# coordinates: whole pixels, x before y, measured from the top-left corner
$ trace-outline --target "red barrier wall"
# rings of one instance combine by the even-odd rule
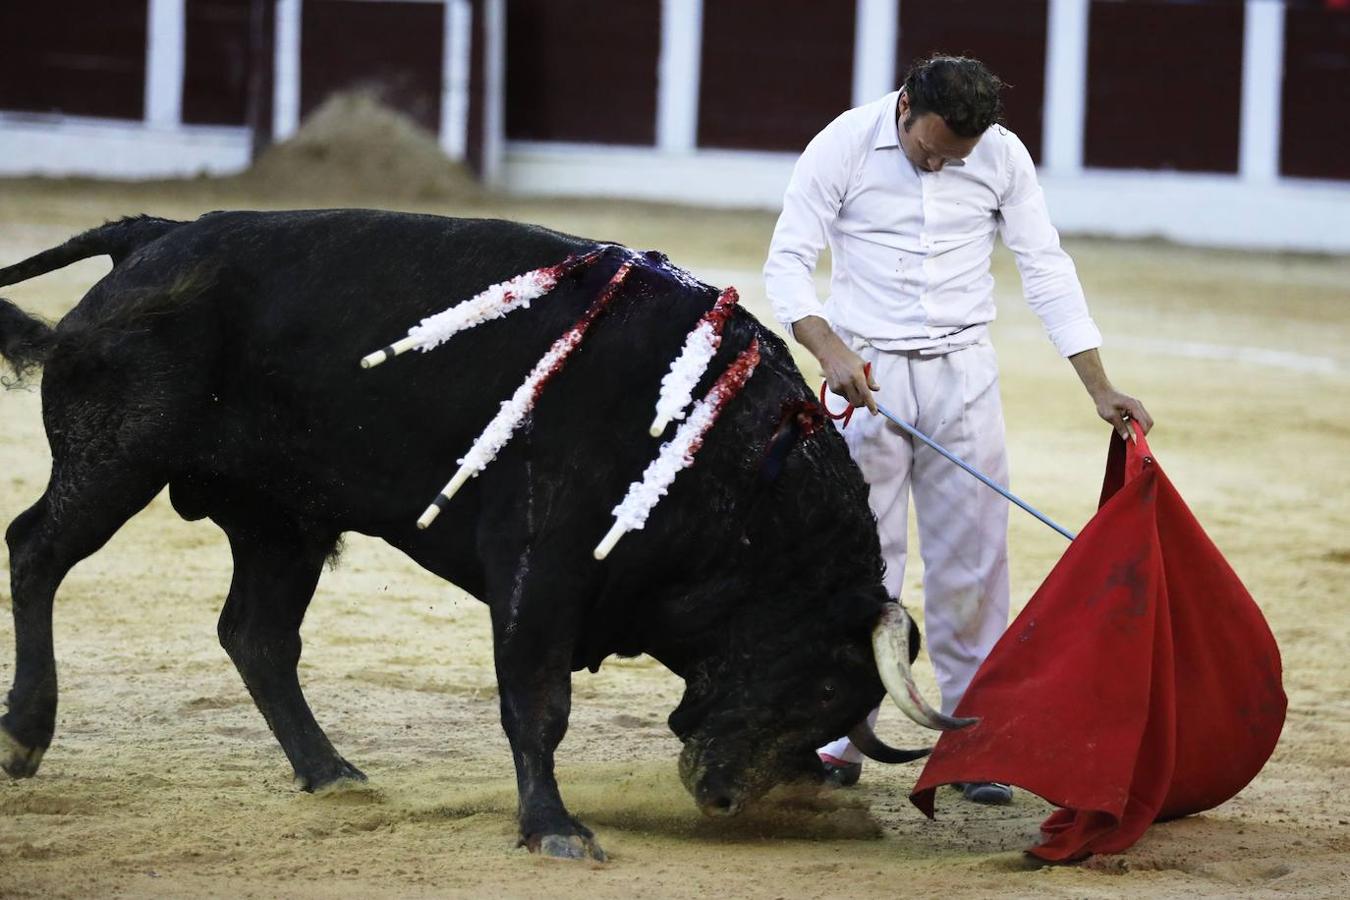
[[[248,117],[249,71],[252,54],[250,39],[253,0],[187,0],[185,7],[185,47],[182,118],[188,124],[245,125]],[[274,0],[267,0],[265,20],[269,32],[273,24]]]
[[[702,62],[699,99],[698,142],[700,147],[800,151],[821,128],[851,106],[855,6],[853,2],[818,2],[814,0],[739,0],[731,2],[711,1],[704,6]]]
[[[444,22],[444,5],[433,3],[405,2],[363,2],[359,0],[307,0],[302,4],[300,108],[302,117],[313,111],[331,93],[342,90],[369,89],[391,106],[406,113],[433,133],[439,133]]]
[[[659,0],[628,0],[600,3],[583,0],[507,0],[506,137],[513,139],[647,145],[654,144],[661,17]]]
[[[1292,176],[1350,179],[1350,10],[1336,11],[1307,6],[1287,9],[1285,27],[1285,59],[1282,101],[1281,174]],[[1280,127],[1272,122],[1269,127]]]
[[[900,5],[897,78],[898,85],[913,62],[937,52],[974,57],[981,60],[1010,87],[1004,91],[1005,124],[1020,137],[1037,162],[1041,157],[1047,22],[1047,0],[904,0]]]
[[[1234,172],[1238,169],[1244,14],[1242,2],[1181,3],[1170,0],[1093,0],[1090,11],[1084,164],[1089,167],[1159,169],[1207,172]]]
[[[63,0],[59,2],[0,1],[0,109],[31,112],[48,112],[134,120],[143,118],[148,7],[146,0]]]

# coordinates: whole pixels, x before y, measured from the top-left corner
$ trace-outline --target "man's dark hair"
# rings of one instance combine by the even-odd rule
[[[904,123],[907,131],[912,118],[930,112],[939,116],[956,135],[967,138],[978,137],[993,124],[1001,119],[1002,109],[1000,91],[1006,85],[980,61],[966,57],[935,55],[914,64],[907,73],[904,85],[912,117]]]

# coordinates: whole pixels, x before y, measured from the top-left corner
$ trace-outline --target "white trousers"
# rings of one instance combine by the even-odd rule
[[[952,713],[977,670],[1007,626],[1010,593],[1007,548],[1007,501],[922,443],[916,442],[882,416],[859,409],[842,433],[869,486],[869,503],[876,517],[886,569],[884,584],[890,596],[900,598],[907,558],[908,502],[913,494],[924,573],[924,628],[927,650],[936,672],[943,713]],[[1001,484],[1009,483],[995,349],[985,341],[936,355],[918,351],[881,351],[861,342],[854,343],[881,388],[876,397],[888,410]],[[847,762],[861,762],[862,756],[844,737],[819,750]]]

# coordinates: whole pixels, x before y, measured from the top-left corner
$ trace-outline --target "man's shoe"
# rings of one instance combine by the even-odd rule
[[[1012,802],[1013,794],[1011,786],[1004,784],[992,782],[953,783],[952,787],[961,790],[964,798],[968,801],[988,805],[1005,805]]]
[[[819,757],[826,773],[826,783],[838,787],[850,787],[856,785],[860,778],[862,767],[862,763],[850,763],[827,754],[821,753]]]

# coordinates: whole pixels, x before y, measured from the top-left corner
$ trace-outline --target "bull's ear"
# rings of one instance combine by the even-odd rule
[[[677,707],[668,717],[668,725],[671,730],[682,742],[687,739],[699,722],[703,719],[710,704],[706,698],[694,699],[688,690]]]
[[[885,610],[892,601],[880,585],[872,586],[856,586],[840,592],[831,597],[827,604],[829,621],[826,626],[834,633],[846,630],[869,639]],[[840,648],[838,658],[851,660],[862,651],[849,643]],[[872,666],[872,652],[868,644],[864,642],[866,664]],[[859,655],[857,661],[863,661],[863,657]],[[826,610],[822,609],[821,614],[825,614]]]
[[[815,614],[833,634],[841,630],[861,629],[869,635],[889,600],[883,588],[878,586],[857,586],[839,591],[827,597],[818,605]]]
[[[686,684],[684,693],[676,709],[672,711],[668,718],[668,725],[673,733],[682,741],[686,740],[707,714],[712,704],[712,683],[706,671],[702,667],[696,666],[686,676]]]

